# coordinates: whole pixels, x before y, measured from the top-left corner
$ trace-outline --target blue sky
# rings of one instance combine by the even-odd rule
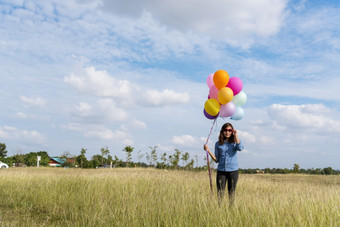
[[[0,122],[0,142],[6,143],[10,155],[46,150],[51,155],[60,155],[67,151],[77,156],[82,148],[86,148],[88,158],[100,152],[100,148],[107,146],[111,154],[125,160],[123,149],[127,144],[136,148],[133,157],[137,162],[137,152],[150,152],[149,146],[157,146],[158,153],[172,154],[175,148],[188,153],[202,165],[205,154],[202,148],[212,124],[202,113],[208,90],[206,79],[208,75],[220,69],[226,70],[231,77],[236,76],[242,79],[248,100],[244,107],[246,116],[240,121],[219,118],[209,141],[210,148],[217,139],[219,129],[223,123],[230,121],[238,131],[245,150],[239,154],[240,168],[292,168],[295,162],[302,168],[322,168],[330,166],[339,170],[340,102],[339,92],[340,78],[340,3],[336,1],[289,1],[285,0],[239,1],[204,0],[158,1],[145,0],[131,1],[108,1],[67,0],[43,1],[1,0],[0,5],[0,104],[2,108]]]

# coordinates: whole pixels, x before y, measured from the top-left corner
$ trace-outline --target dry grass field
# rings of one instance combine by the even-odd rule
[[[227,197],[221,207],[217,204],[215,187],[214,196],[210,194],[208,172],[170,171],[151,169],[130,168],[114,169],[73,169],[51,168],[11,168],[0,172],[0,226],[269,226],[340,226],[340,176],[286,175],[269,175],[265,174],[253,175],[240,175],[234,207],[229,208]]]

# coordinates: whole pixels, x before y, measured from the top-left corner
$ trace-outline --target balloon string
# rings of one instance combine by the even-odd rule
[[[209,179],[211,192],[211,197],[213,195],[212,182],[211,172],[209,160],[209,156],[208,152],[206,152],[207,158],[207,163],[209,175]]]
[[[210,132],[208,136],[205,144],[207,144],[212,133],[212,131],[216,122],[216,120],[218,116],[214,119],[212,126],[210,130]]]
[[[207,158],[207,163],[209,174],[209,178],[211,193],[211,195],[213,195],[212,182],[211,172],[209,160],[209,155],[208,151],[206,152]],[[210,132],[208,136],[205,144],[207,144],[212,133],[212,131],[214,127],[216,120],[218,116],[214,119],[214,121],[210,130]]]

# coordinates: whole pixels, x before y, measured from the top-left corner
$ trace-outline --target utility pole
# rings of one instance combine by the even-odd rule
[[[41,156],[37,156],[37,167],[39,167],[39,163],[41,160]]]

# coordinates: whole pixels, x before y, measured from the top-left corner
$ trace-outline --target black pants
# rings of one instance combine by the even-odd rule
[[[223,199],[225,191],[226,183],[228,183],[228,193],[230,202],[233,203],[235,195],[235,193],[237,182],[239,177],[238,170],[230,172],[217,171],[217,175],[216,180],[218,196],[219,201],[221,201]]]

